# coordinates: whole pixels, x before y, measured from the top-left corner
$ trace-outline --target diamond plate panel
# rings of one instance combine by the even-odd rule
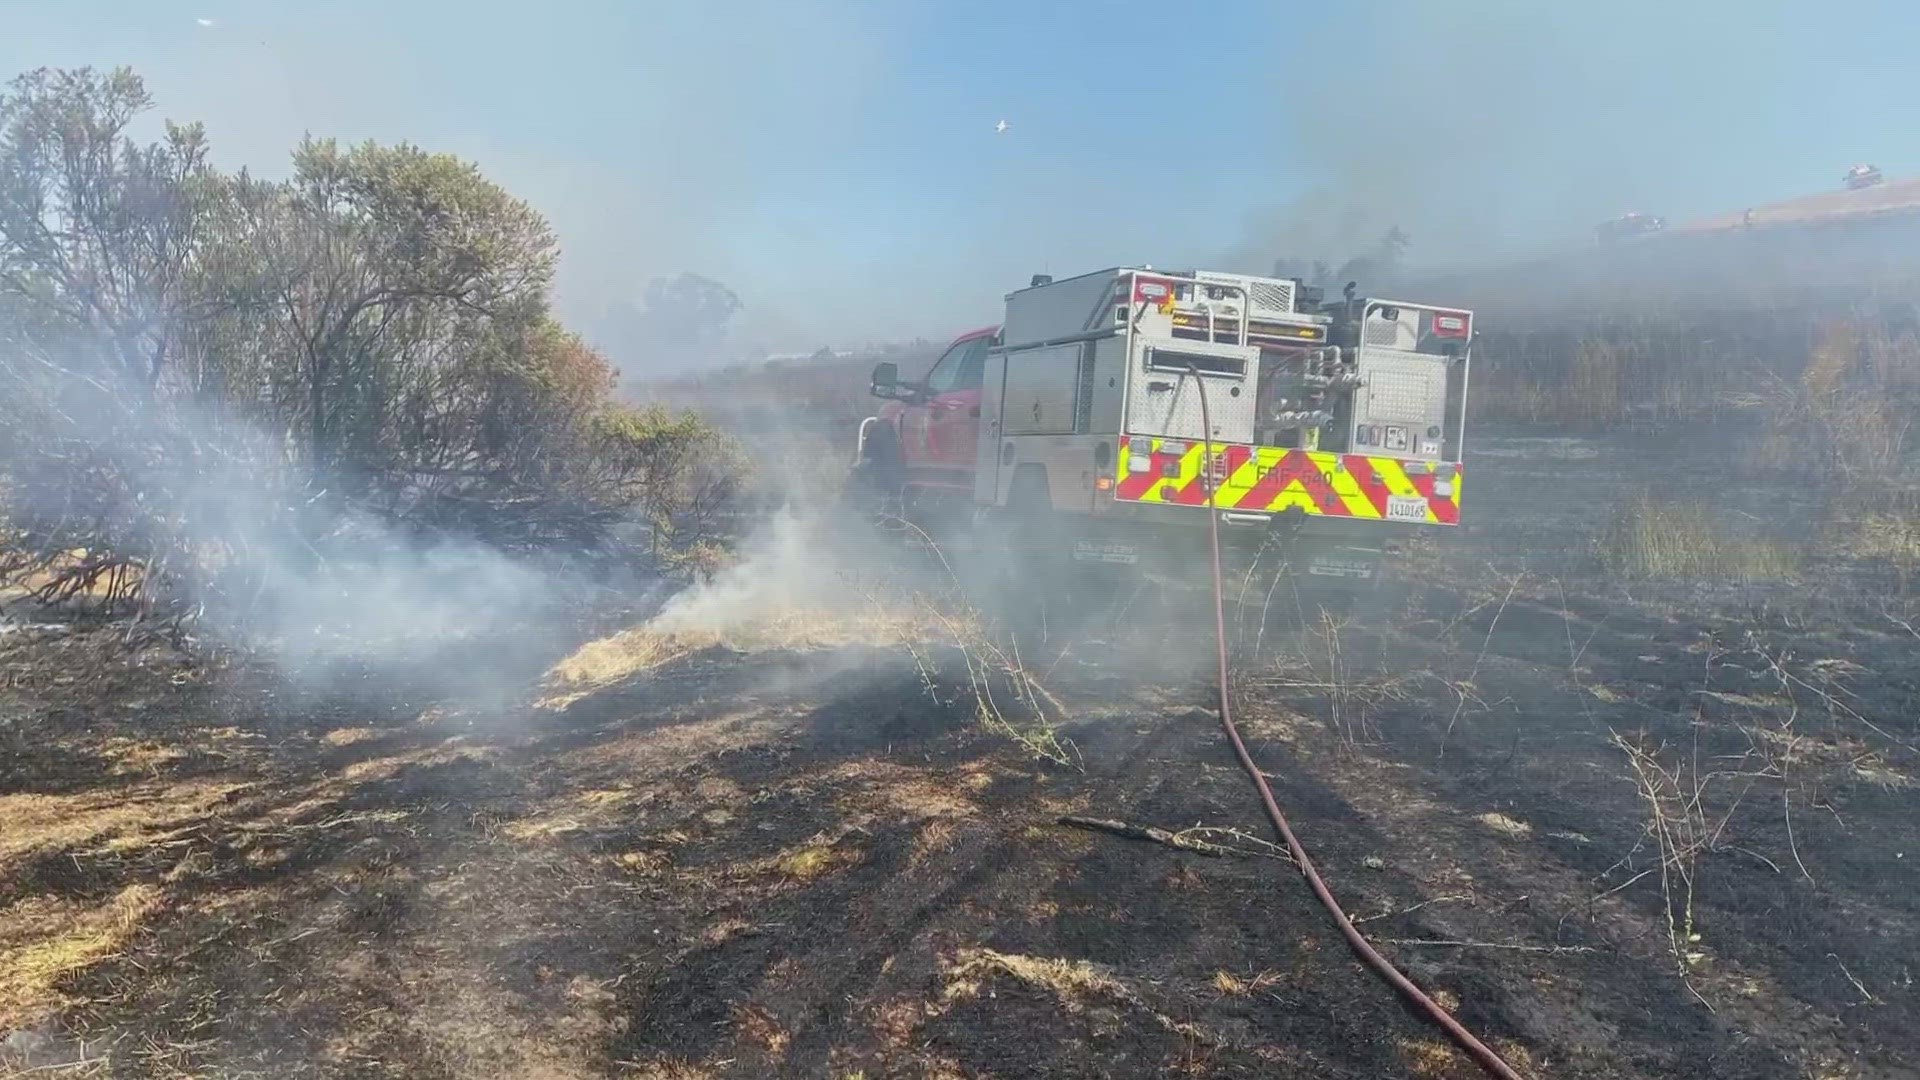
[[[1251,442],[1253,437],[1258,383],[1258,352],[1246,348],[1212,355],[1233,356],[1244,362],[1247,375],[1243,378],[1203,374],[1215,430],[1205,432],[1198,384],[1191,375],[1144,367],[1148,349],[1164,347],[1157,343],[1138,350],[1131,359],[1126,432],[1180,439]],[[1175,354],[1183,351],[1182,345],[1166,343]]]
[[[1294,309],[1294,289],[1291,282],[1277,282],[1255,281],[1249,290],[1252,305],[1255,309],[1279,313],[1292,313]]]
[[[1367,321],[1363,328],[1363,344],[1371,347],[1394,348],[1399,342],[1399,324],[1376,319]]]
[[[1436,359],[1407,354],[1399,355],[1368,352],[1364,359],[1365,387],[1360,422],[1403,425],[1423,431],[1430,426],[1443,426],[1446,403],[1446,364]]]

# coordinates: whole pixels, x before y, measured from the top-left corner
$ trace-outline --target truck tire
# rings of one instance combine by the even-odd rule
[[[861,459],[855,465],[848,479],[846,495],[850,502],[868,512],[879,512],[898,507],[904,485],[905,474],[896,431],[886,424],[875,424],[866,439]]]
[[[1013,562],[1022,573],[1045,572],[1053,546],[1049,526],[1053,520],[1053,510],[1046,474],[1036,467],[1023,467],[1015,477],[1010,489],[1007,503],[1010,552]]]
[[[1064,561],[1060,556],[1058,532],[1046,475],[1037,467],[1022,468],[1013,479],[1003,516],[1003,556],[999,565],[999,613],[1018,644],[1032,648],[1042,647],[1058,611],[1061,577]]]

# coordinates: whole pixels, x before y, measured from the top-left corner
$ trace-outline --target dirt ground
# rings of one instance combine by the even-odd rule
[[[1075,765],[1044,764],[979,722],[950,658],[928,668],[899,646],[810,638],[811,646],[669,651],[558,700],[537,687],[559,657],[501,642],[438,658],[432,671],[368,673],[314,689],[245,663],[196,671],[162,650],[127,655],[110,633],[19,627],[0,636],[0,1074],[93,1076],[752,1077],[1477,1077],[1476,1069],[1355,961],[1292,867],[1273,856],[1253,792],[1221,738],[1208,679],[1204,593],[1150,594],[1028,665],[1060,703]],[[1467,528],[1408,557],[1395,592],[1346,624],[1255,616],[1286,601],[1236,587],[1237,707],[1248,742],[1334,891],[1380,948],[1530,1077],[1899,1078],[1920,1071],[1915,796],[1920,779],[1920,627],[1885,568],[1807,540],[1805,495],[1740,469],[1737,451],[1682,475],[1659,440],[1548,438],[1513,432],[1482,438],[1470,464]],[[1674,581],[1610,574],[1595,541],[1648,480],[1730,536],[1718,565]],[[1185,831],[1233,849],[1210,856],[1062,825],[1069,814]],[[469,669],[525,686],[524,701],[466,703],[447,674]],[[1750,555],[1791,542],[1791,563]]]

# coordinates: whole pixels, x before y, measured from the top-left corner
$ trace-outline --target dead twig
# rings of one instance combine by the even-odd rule
[[[1442,939],[1377,938],[1373,940],[1385,944],[1414,947],[1440,947],[1482,949],[1547,954],[1592,953],[1598,951],[1591,946],[1537,945]]]
[[[1480,668],[1483,663],[1500,620],[1518,587],[1525,578],[1524,572],[1512,578],[1506,593],[1492,618],[1485,638],[1467,677],[1462,684],[1465,688],[1473,688]],[[1443,760],[1449,739],[1467,703],[1468,697],[1463,691],[1449,720],[1440,742],[1437,760]]]
[[[1864,1005],[1879,1005],[1883,1003],[1865,987],[1863,983],[1850,972],[1836,954],[1829,952],[1828,957],[1834,959],[1843,974],[1861,995],[1863,1000],[1857,1004]]]
[[[1354,918],[1351,920],[1355,925],[1408,914],[1431,905],[1449,902],[1470,902],[1475,898],[1467,894],[1451,894],[1430,898],[1403,908],[1386,910],[1373,915]]]
[[[1250,857],[1269,857],[1289,862],[1293,862],[1291,853],[1282,845],[1265,840],[1243,829],[1237,828],[1194,826],[1182,830],[1176,835],[1183,837],[1206,836],[1226,836],[1240,843],[1253,845],[1255,850],[1245,850],[1222,844],[1230,853]]]
[[[1251,857],[1288,858],[1285,854],[1240,849],[1196,838],[1193,834],[1201,829],[1190,829],[1177,833],[1151,826],[1143,826],[1112,819],[1101,819],[1069,815],[1057,818],[1057,823],[1065,826],[1109,834],[1126,838],[1150,841],[1181,850],[1214,857]]]

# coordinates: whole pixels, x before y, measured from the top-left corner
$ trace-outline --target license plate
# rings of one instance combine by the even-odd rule
[[[1429,504],[1423,496],[1395,496],[1389,495],[1386,516],[1388,520],[1408,522],[1426,522],[1428,518]]]
[[[1076,561],[1091,561],[1107,563],[1134,564],[1138,562],[1138,553],[1136,545],[1113,542],[1077,541],[1074,548],[1073,556]]]
[[[1369,563],[1353,560],[1345,560],[1329,558],[1316,558],[1309,563],[1308,570],[1309,575],[1315,576],[1362,580],[1370,579],[1374,573],[1374,567]]]

